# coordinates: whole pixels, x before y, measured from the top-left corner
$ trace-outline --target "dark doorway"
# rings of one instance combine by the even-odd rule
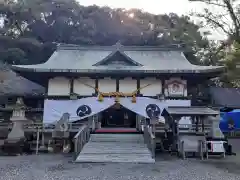
[[[106,110],[102,113],[102,127],[120,127],[135,128],[136,126],[136,114],[133,112],[127,109],[120,105],[121,104],[116,103],[115,105]]]

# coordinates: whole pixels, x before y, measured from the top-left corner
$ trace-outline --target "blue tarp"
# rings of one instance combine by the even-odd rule
[[[228,112],[221,112],[220,116],[221,116],[220,124],[219,126],[222,132],[226,132],[233,131],[238,129],[239,131],[240,127],[240,109],[235,109],[235,110]],[[230,127],[229,126],[229,122],[230,118],[234,123],[233,123],[234,125]]]

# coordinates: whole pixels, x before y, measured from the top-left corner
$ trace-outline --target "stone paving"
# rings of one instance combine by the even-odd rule
[[[72,163],[72,158],[61,155],[34,155],[10,157],[0,157],[0,180],[74,180],[80,179],[81,180],[194,180],[240,180],[240,163],[233,162],[237,157],[229,157],[228,159],[224,160],[215,159],[206,161],[202,161],[195,159],[182,160],[164,155],[159,155],[155,164],[131,164],[127,163],[123,164],[114,163],[104,164],[84,164]]]

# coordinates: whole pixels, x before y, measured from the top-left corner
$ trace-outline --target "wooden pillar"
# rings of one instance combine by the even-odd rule
[[[74,78],[71,78],[70,81],[70,94],[74,93]]]
[[[161,90],[160,94],[164,95],[165,83],[165,79],[164,79],[161,77],[157,77],[157,79],[161,80]]]
[[[39,138],[40,134],[39,130],[40,130],[38,126],[37,128],[37,139],[36,148],[35,152],[37,156],[39,149]]]
[[[199,128],[198,129],[199,125],[199,116],[195,116],[196,124],[196,130],[195,128],[196,132],[198,132]]]
[[[95,83],[95,94],[97,95],[98,94],[97,90],[99,87],[99,82],[97,77],[96,76]]]
[[[119,92],[119,88],[120,78],[116,78],[116,92]]]
[[[165,79],[161,79],[162,84],[161,88],[162,86],[162,94],[165,95],[164,93],[165,89]]]
[[[173,150],[176,150],[177,151],[179,147],[178,146],[179,135],[179,131],[178,127],[179,128],[178,124],[178,120],[176,119],[179,119],[175,116],[171,116],[168,118],[172,119],[169,121],[172,122],[172,126],[173,136],[174,140],[173,138]]]
[[[205,118],[202,116],[201,115],[202,128],[202,132],[205,132],[205,121],[204,123]]]
[[[140,78],[137,78],[137,90],[138,88],[137,94],[140,95],[140,89],[139,91],[140,87],[140,80],[141,82]]]
[[[49,81],[51,79],[47,79],[47,81],[45,78],[44,83],[45,91],[45,95],[48,95]]]
[[[42,141],[41,142],[43,147],[45,147],[45,141],[44,132],[44,128],[42,128]]]

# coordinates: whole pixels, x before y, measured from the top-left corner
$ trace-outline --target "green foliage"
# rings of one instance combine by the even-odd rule
[[[112,45],[119,41],[125,45],[163,45],[185,43],[191,52],[186,54],[194,64],[209,64],[208,58],[203,58],[203,54],[211,48],[207,39],[202,36],[199,31],[199,26],[190,21],[189,16],[179,16],[175,14],[163,15],[155,15],[136,9],[129,10],[121,9],[112,9],[108,7],[102,7],[94,6],[84,7],[80,5],[74,0],[19,0],[6,3],[0,7],[0,15],[5,18],[5,27],[1,30],[0,43],[0,58],[9,63],[17,63],[32,64],[46,61],[54,49],[54,42],[61,43],[66,43],[86,45]],[[8,49],[16,48],[14,53]],[[15,61],[13,57],[12,59],[13,54],[17,56]],[[10,55],[6,59],[6,53],[10,53]],[[20,62],[19,58],[24,58]],[[18,53],[22,51],[25,53]]]
[[[233,43],[233,44],[225,54],[225,58],[223,62],[223,65],[225,65],[227,70],[225,74],[223,75],[222,80],[225,84],[226,86],[235,87],[240,87],[240,70],[239,72],[240,64],[240,44],[236,42]]]
[[[7,49],[8,50],[2,52],[1,55],[2,53],[1,57],[3,62],[7,62],[11,64],[25,64],[25,60],[26,62],[25,56],[26,56],[24,51],[19,48],[11,48]]]

